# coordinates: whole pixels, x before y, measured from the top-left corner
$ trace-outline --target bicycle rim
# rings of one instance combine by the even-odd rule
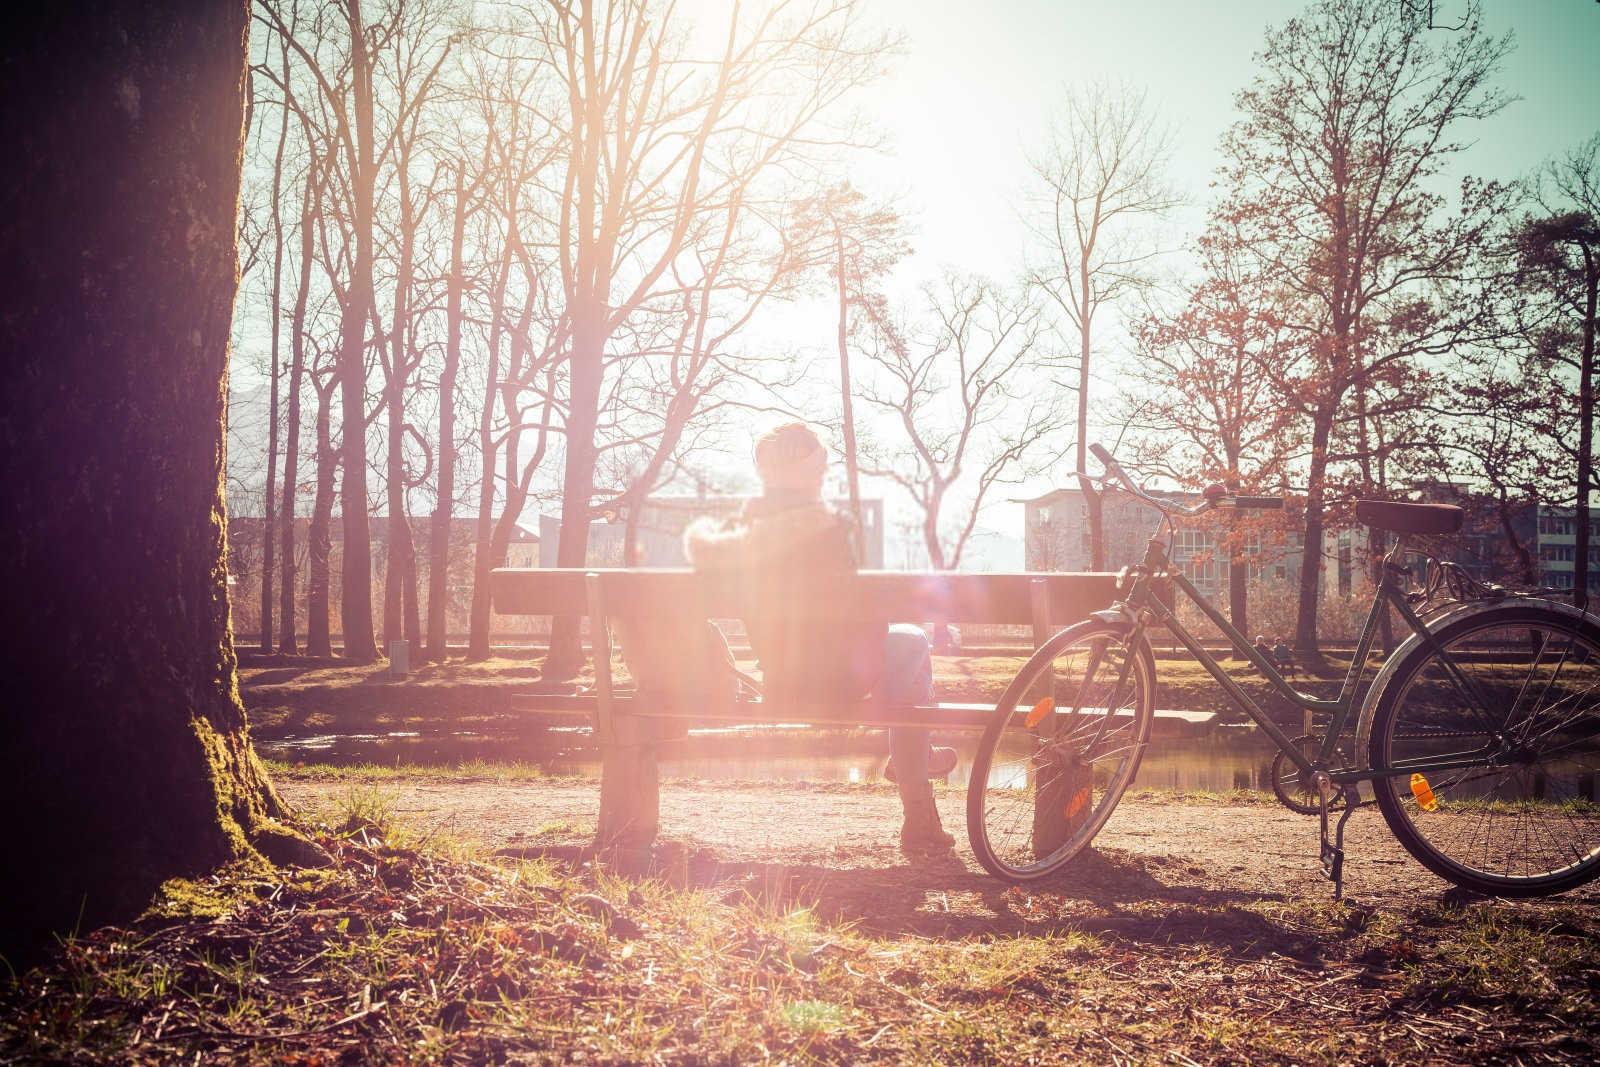
[[[1018,882],[1041,878],[1062,866],[1091,843],[1134,778],[1148,740],[1153,713],[1154,674],[1147,649],[1129,648],[1121,631],[1091,624],[1059,634],[1026,663],[996,708],[996,716],[980,742],[968,794],[968,833],[980,861],[994,875]],[[1096,669],[1086,685],[1086,669],[1092,662]]]
[[[1371,745],[1374,767],[1486,752],[1470,766],[1400,775],[1376,781],[1375,790],[1386,820],[1407,849],[1434,872],[1467,888],[1503,895],[1532,896],[1558,892],[1590,880],[1600,871],[1600,629],[1563,614],[1533,607],[1486,613],[1443,628],[1437,635],[1446,657],[1419,645],[1397,671],[1390,693],[1381,694]]]

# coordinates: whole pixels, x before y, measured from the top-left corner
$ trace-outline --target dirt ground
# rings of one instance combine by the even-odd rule
[[[876,934],[950,937],[1021,932],[1015,911],[1001,898],[1008,887],[984,872],[966,845],[963,794],[952,791],[940,800],[944,823],[959,839],[954,858],[910,864],[896,849],[899,800],[887,788],[667,782],[660,803],[665,848],[682,853],[691,880],[780,879],[787,893],[815,904],[821,914]],[[1118,931],[1120,906],[1163,901],[1212,909],[1238,904],[1331,899],[1331,886],[1319,871],[1317,820],[1264,802],[1193,801],[1149,793],[1125,799],[1096,841],[1096,851],[1040,887],[1083,908],[1076,924],[1087,930]],[[497,848],[564,854],[588,840],[598,806],[598,783],[582,779],[550,779],[531,782],[399,781],[372,787],[390,792],[396,815],[420,827],[466,837]],[[1346,896],[1353,904],[1398,914],[1460,900],[1462,894],[1415,862],[1392,837],[1376,808],[1358,810],[1347,830]],[[350,784],[285,780],[280,785],[290,803],[332,811]],[[1279,931],[1245,929],[1214,930],[1233,952]],[[1600,914],[1600,884],[1558,897],[1561,904]],[[1546,905],[1530,902],[1505,906],[1529,910]],[[1161,937],[1160,925],[1144,933]]]

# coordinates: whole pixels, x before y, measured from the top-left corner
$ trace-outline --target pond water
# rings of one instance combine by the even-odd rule
[[[662,746],[661,773],[666,777],[726,780],[871,782],[881,780],[888,742],[882,730],[820,731],[808,728],[763,726],[695,730],[685,739]],[[317,735],[257,743],[262,754],[281,761],[346,765],[367,763],[390,764],[453,765],[474,761],[530,763],[549,775],[599,776],[600,755],[587,728],[573,726],[497,734],[465,732]],[[1269,788],[1268,766],[1275,750],[1267,738],[1253,729],[1221,726],[1190,733],[1156,734],[1147,750],[1135,786],[1149,788],[1220,791]],[[936,743],[954,745],[961,759],[949,782],[966,785],[975,733],[936,736]]]

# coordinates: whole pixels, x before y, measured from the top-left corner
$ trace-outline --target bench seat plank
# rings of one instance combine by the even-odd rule
[[[679,718],[759,724],[804,724],[820,726],[865,727],[915,726],[949,730],[980,730],[987,726],[995,710],[992,704],[954,702],[923,706],[864,704],[770,704],[758,701],[697,702],[693,708],[674,707],[657,700],[642,700],[629,696],[613,697],[613,713],[651,718]],[[581,716],[593,715],[597,709],[597,696],[586,694],[529,693],[514,696],[512,706],[518,711]],[[1218,716],[1216,712],[1157,709],[1155,719],[1197,726],[1212,724]],[[1027,709],[1019,709],[1014,716],[1022,719]]]
[[[1090,612],[1108,606],[1114,597],[1116,575],[1103,573],[1061,574],[920,573],[868,571],[812,582],[805,604],[767,604],[739,574],[704,574],[685,569],[609,569],[497,568],[491,574],[492,608],[502,615],[588,615],[586,577],[597,575],[609,615],[643,618],[742,618],[761,605],[787,617],[825,622],[842,620],[939,621],[956,624],[1030,624],[1034,619],[1034,583],[1042,581],[1051,619],[1062,623],[1084,619]]]

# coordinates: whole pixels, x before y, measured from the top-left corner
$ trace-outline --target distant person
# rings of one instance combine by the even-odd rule
[[[1265,660],[1270,663],[1274,663],[1276,659],[1274,650],[1267,640],[1266,635],[1257,635],[1254,640],[1253,645],[1254,650]]]
[[[1282,636],[1275,638],[1275,644],[1272,651],[1272,656],[1280,670],[1291,670],[1295,667],[1292,651]]]
[[[818,590],[836,590],[837,586],[817,580],[851,574],[857,569],[852,522],[821,499],[829,453],[809,426],[795,421],[766,432],[755,443],[754,460],[763,490],[731,520],[701,519],[685,532],[685,552],[696,568],[746,571],[761,600],[776,604],[802,604]],[[746,621],[750,642],[761,663],[764,690],[771,696],[818,700],[859,701],[873,692],[891,704],[926,704],[934,701],[930,644],[923,630],[913,625],[818,624],[806,622],[801,611],[792,622],[779,613]],[[890,777],[896,782],[905,814],[899,842],[908,854],[950,850],[955,839],[942,828],[929,778],[946,776],[957,763],[953,748],[932,748],[928,729],[905,727],[890,729]]]

